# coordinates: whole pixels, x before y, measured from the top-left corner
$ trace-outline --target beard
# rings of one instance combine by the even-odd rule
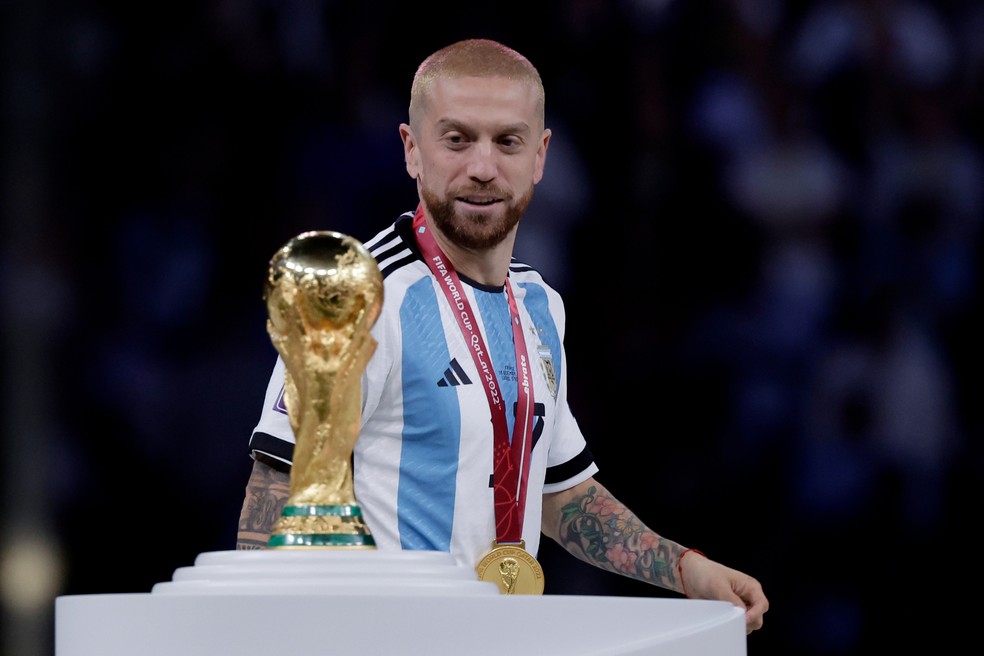
[[[502,203],[504,207],[501,213],[494,216],[480,212],[456,211],[455,199],[470,192],[453,191],[442,198],[421,185],[421,196],[424,204],[438,229],[453,243],[460,247],[472,250],[487,250],[500,244],[520,221],[533,197],[534,187],[531,183],[528,191],[518,198],[514,199],[492,186],[484,185],[469,191],[490,192],[505,199]]]

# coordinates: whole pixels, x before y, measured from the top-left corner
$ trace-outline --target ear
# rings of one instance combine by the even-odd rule
[[[545,129],[542,134],[541,141],[538,146],[533,177],[533,184],[539,183],[543,176],[547,151],[549,143],[552,133],[550,129]]]
[[[419,152],[416,142],[416,138],[410,126],[404,123],[399,125],[399,130],[404,149],[405,165],[407,171],[411,178],[417,179],[420,172]]]

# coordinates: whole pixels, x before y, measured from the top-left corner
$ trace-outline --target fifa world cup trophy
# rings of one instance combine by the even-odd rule
[[[264,294],[268,315],[267,329],[273,344],[285,363],[285,403],[296,440],[290,478],[290,495],[269,540],[268,547],[372,549],[376,546],[354,495],[351,458],[361,421],[361,376],[377,345],[369,332],[379,315],[383,298],[382,278],[375,260],[358,240],[334,231],[310,231],[294,237],[271,258]]]

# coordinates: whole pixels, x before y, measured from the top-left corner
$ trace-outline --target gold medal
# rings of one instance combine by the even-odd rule
[[[544,594],[544,576],[540,564],[525,548],[525,541],[521,540],[519,544],[500,544],[493,542],[492,548],[476,566],[479,580],[496,583],[502,594]]]

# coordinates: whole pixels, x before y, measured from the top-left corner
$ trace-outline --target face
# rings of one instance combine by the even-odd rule
[[[532,198],[534,186],[541,180],[550,131],[543,129],[536,108],[536,96],[527,84],[502,78],[469,78],[435,80],[417,126],[401,125],[408,173],[417,180],[421,200],[439,230],[453,243],[466,248],[480,250],[494,247],[514,230]]]

